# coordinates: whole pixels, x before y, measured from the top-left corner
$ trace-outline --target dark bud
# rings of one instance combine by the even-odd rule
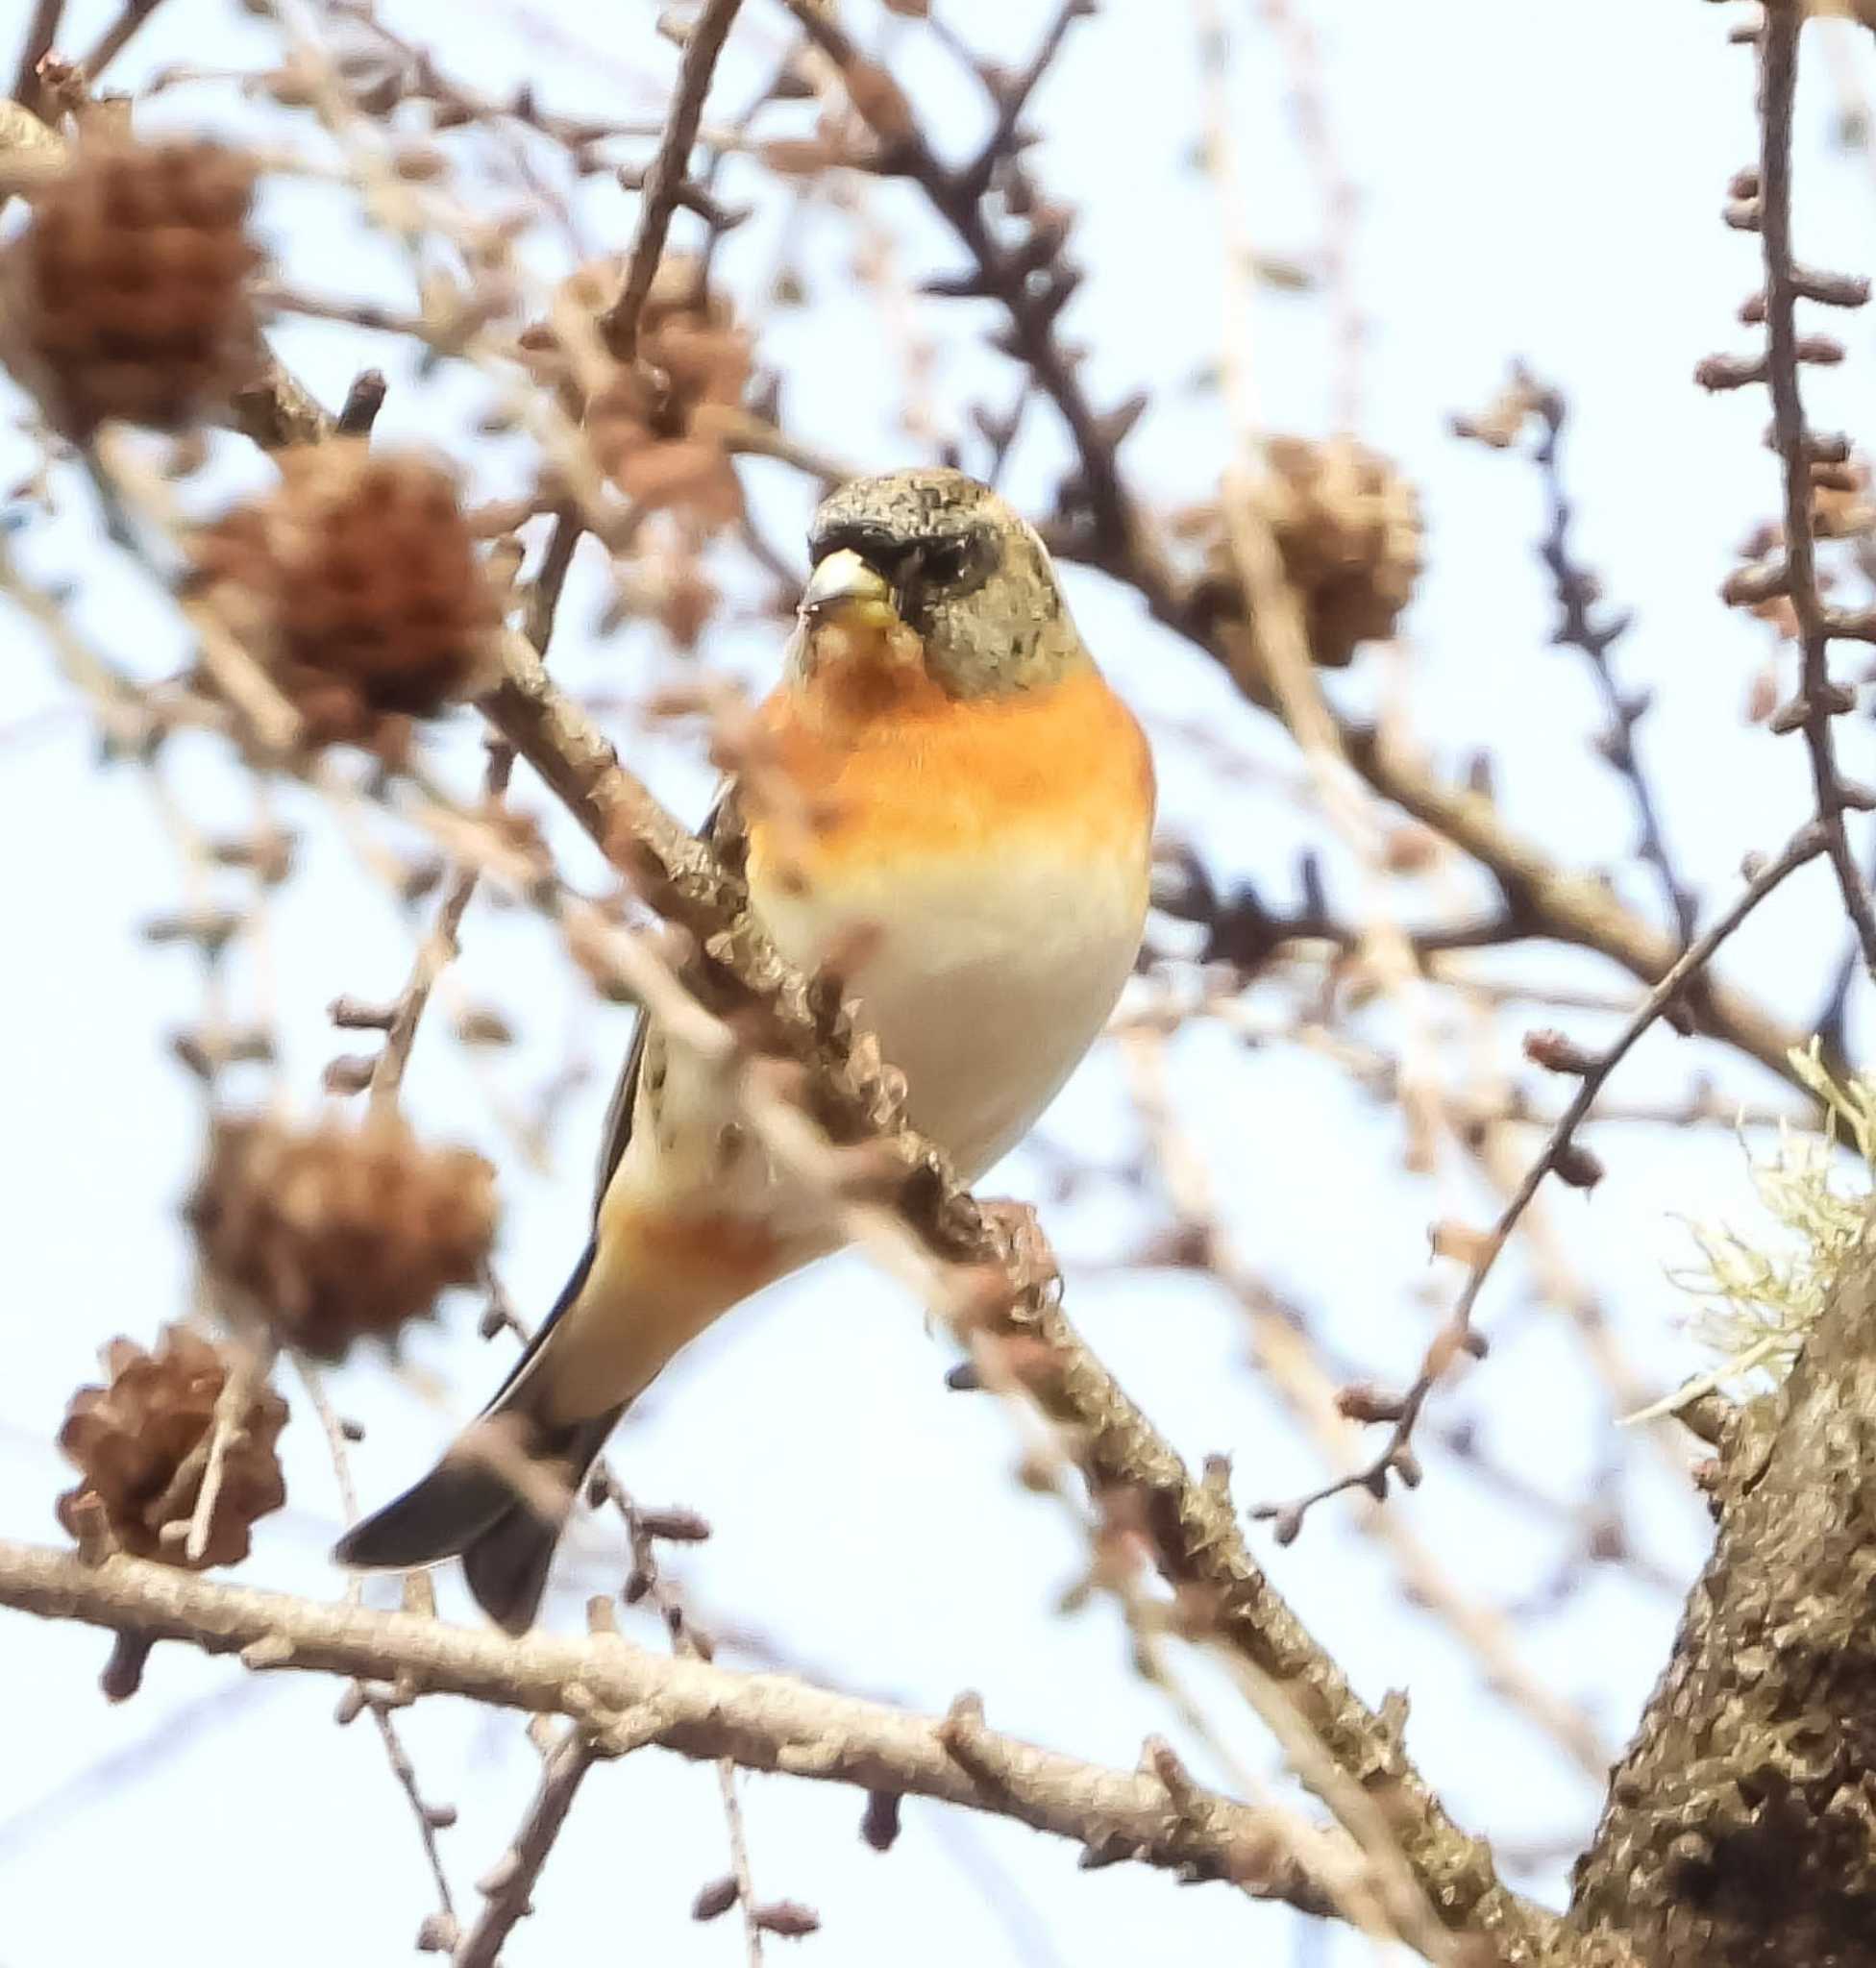
[[[874,1851],[883,1853],[891,1849],[901,1830],[901,1808],[902,1802],[899,1793],[888,1791],[872,1791],[869,1796],[860,1830],[863,1840]]]
[[[753,1908],[751,1916],[753,1924],[759,1930],[786,1938],[801,1938],[817,1931],[821,1925],[820,1915],[801,1903],[790,1901],[778,1901]]]
[[[716,1919],[735,1905],[739,1897],[738,1882],[732,1875],[727,1875],[704,1886],[694,1898],[691,1917],[698,1922],[706,1922]]]
[[[1583,1076],[1592,1071],[1598,1063],[1595,1057],[1562,1032],[1552,1027],[1528,1031],[1521,1042],[1526,1059],[1549,1071]]]
[[[1336,1394],[1336,1410],[1346,1418],[1366,1424],[1397,1421],[1404,1408],[1401,1399],[1370,1384],[1356,1383],[1341,1388]]]
[[[1695,367],[1692,378],[1698,386],[1714,393],[1740,388],[1766,380],[1767,368],[1765,357],[1746,357],[1716,354],[1704,357]]]
[[[637,1512],[637,1526],[647,1537],[679,1542],[703,1542],[711,1536],[711,1526],[696,1512],[678,1508]]]
[[[240,928],[242,920],[236,912],[226,910],[207,910],[192,913],[158,915],[145,921],[141,932],[145,941],[158,946],[185,943],[193,944],[210,960],[218,956]]]
[[[1553,1162],[1553,1170],[1560,1180],[1572,1188],[1591,1190],[1600,1182],[1605,1172],[1602,1163],[1594,1153],[1572,1141],[1560,1148]]]
[[[341,1095],[359,1093],[370,1085],[376,1061],[370,1056],[358,1054],[341,1054],[329,1061],[322,1077],[327,1092]]]

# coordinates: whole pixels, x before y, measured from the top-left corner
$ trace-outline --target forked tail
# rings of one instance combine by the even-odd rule
[[[334,1547],[335,1562],[356,1568],[411,1570],[460,1556],[472,1595],[487,1614],[509,1633],[522,1634],[535,1618],[555,1551],[573,1502],[625,1406],[575,1423],[551,1425],[536,1411],[543,1379],[529,1372],[560,1314],[577,1297],[592,1263],[589,1250],[550,1317],[487,1408],[454,1442],[433,1469],[408,1490],[353,1527]]]

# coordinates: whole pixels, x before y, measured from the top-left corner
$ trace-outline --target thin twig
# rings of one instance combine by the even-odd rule
[[[1598,621],[1590,612],[1599,589],[1595,578],[1576,557],[1572,540],[1574,507],[1563,480],[1560,450],[1567,406],[1560,391],[1521,377],[1542,434],[1534,455],[1543,481],[1550,523],[1539,552],[1550,575],[1561,616],[1552,641],[1578,649],[1590,662],[1610,722],[1599,740],[1599,750],[1628,785],[1638,825],[1637,854],[1655,872],[1682,947],[1693,937],[1698,899],[1682,877],[1666,844],[1654,793],[1634,745],[1634,728],[1649,707],[1648,696],[1624,692],[1616,676],[1608,652],[1631,625],[1628,610]]]
[[[88,82],[95,83],[134,36],[156,12],[162,0],[126,0],[118,15],[104,32],[84,60],[83,67]]]
[[[1137,1031],[1122,1047],[1135,1110],[1152,1144],[1153,1162],[1177,1222],[1177,1236],[1190,1246],[1194,1260],[1238,1301],[1247,1318],[1257,1366],[1290,1412],[1309,1430],[1332,1464],[1350,1463],[1350,1424],[1338,1404],[1338,1390],[1299,1323],[1251,1271],[1219,1214],[1203,1159],[1178,1124],[1166,1080],[1166,1045],[1162,1034]],[[1476,1659],[1489,1685],[1548,1735],[1592,1778],[1600,1779],[1610,1758],[1589,1717],[1548,1689],[1519,1657],[1509,1624],[1492,1606],[1469,1599],[1399,1515],[1373,1504],[1360,1514],[1360,1530],[1389,1549],[1409,1592],[1446,1625]]]
[[[481,1914],[453,1956],[453,1968],[496,1968],[504,1942],[529,1910],[532,1890],[563,1826],[578,1789],[599,1755],[590,1739],[576,1728],[568,1732],[552,1749],[545,1759],[539,1790],[508,1852],[483,1885],[485,1900]]]
[[[1799,830],[1779,855],[1757,872],[1729,909],[1689,948],[1603,1052],[1587,1063],[1577,1091],[1491,1231],[1485,1234],[1451,1316],[1432,1341],[1417,1379],[1398,1404],[1385,1447],[1369,1464],[1292,1502],[1256,1506],[1252,1515],[1276,1521],[1281,1541],[1294,1539],[1309,1509],[1326,1498],[1357,1487],[1384,1496],[1391,1472],[1417,1481],[1409,1445],[1415,1427],[1431,1390],[1459,1356],[1482,1354],[1485,1342],[1472,1327],[1472,1314],[1484,1283],[1545,1176],[1555,1171],[1572,1148],[1572,1137],[1609,1077],[1638,1041],[1663,1016],[1748,916],[1798,868],[1828,850],[1823,824],[1814,820]]]
[[[738,1906],[744,1930],[747,1968],[762,1968],[763,1956],[762,1930],[759,1924],[744,1821],[737,1790],[736,1766],[730,1758],[718,1760],[717,1775],[728,1835],[732,1878],[736,1882]]]
[[[556,512],[538,570],[528,589],[523,629],[528,641],[544,655],[550,647],[563,587],[585,527],[577,506],[564,504]]]
[[[1772,402],[1774,441],[1783,469],[1785,547],[1790,601],[1798,621],[1802,657],[1801,702],[1792,708],[1805,736],[1818,815],[1846,912],[1855,927],[1866,971],[1876,978],[1876,911],[1846,834],[1845,809],[1868,804],[1867,797],[1846,786],[1836,760],[1832,720],[1854,704],[1854,694],[1834,684],[1829,672],[1830,628],[1818,585],[1814,552],[1813,462],[1798,377],[1799,350],[1794,311],[1801,292],[1791,247],[1791,142],[1799,36],[1808,10],[1793,0],[1768,0],[1760,43],[1760,225],[1765,279],[1766,379]]]
[[[191,1565],[200,1563],[212,1532],[214,1513],[224,1482],[228,1455],[244,1430],[244,1424],[257,1390],[272,1366],[274,1348],[243,1344],[234,1349],[234,1358],[214,1405],[207,1459],[196,1502],[188,1521],[185,1557]]]
[[[1250,647],[1283,721],[1305,759],[1321,809],[1350,849],[1362,873],[1364,927],[1359,947],[1371,972],[1395,1005],[1404,1032],[1399,1082],[1410,1168],[1430,1172],[1439,1167],[1440,1143],[1450,1131],[1424,979],[1393,908],[1380,819],[1369,790],[1350,768],[1311,656],[1300,599],[1287,577],[1271,524],[1257,501],[1251,471],[1266,454],[1252,391],[1248,353],[1251,302],[1247,290],[1250,249],[1223,69],[1218,64],[1227,46],[1216,0],[1193,0],[1200,35],[1211,50],[1204,91],[1204,153],[1220,211],[1224,252],[1223,375],[1233,448],[1221,491],[1231,565],[1244,590]]]
[[[53,50],[63,12],[64,0],[37,0],[34,12],[28,25],[12,89],[12,99],[23,108],[37,113],[39,107],[38,64]]]
[[[340,1715],[347,1715],[355,1703],[369,1710],[393,1775],[411,1808],[439,1903],[438,1931],[453,1936],[457,1921],[452,1892],[442,1859],[436,1832],[454,1819],[452,1808],[432,1806],[422,1794],[413,1763],[392,1718],[388,1700],[368,1690],[362,1677],[355,1680],[353,1692]],[[317,1368],[302,1354],[295,1354],[295,1365],[325,1437],[346,1524],[356,1521],[358,1510],[344,1428],[333,1407]],[[356,1608],[361,1604],[360,1583],[355,1575],[347,1579],[345,1604]]]
[[[408,980],[396,1004],[383,1045],[374,1064],[368,1087],[368,1098],[374,1112],[394,1110],[418,1028],[437,980],[457,953],[460,925],[479,882],[480,869],[472,863],[457,867],[435,921],[420,947]],[[489,747],[483,788],[484,806],[491,811],[498,809],[506,790],[513,764],[513,750],[498,740]]]
[[[707,0],[685,38],[676,89],[659,146],[645,179],[637,226],[620,293],[599,320],[600,332],[610,353],[622,362],[635,359],[639,319],[662,257],[670,224],[680,201],[711,76],[741,0]]]
[[[639,1593],[648,1598],[658,1611],[674,1652],[688,1658],[708,1660],[714,1657],[715,1641],[696,1621],[680,1591],[660,1562],[653,1522],[621,1484],[607,1462],[600,1463],[595,1480],[615,1506],[627,1530],[633,1568],[625,1594],[629,1601]],[[762,1947],[752,1881],[745,1824],[732,1759],[723,1758],[718,1762],[718,1782],[730,1861],[751,1962],[760,1963]],[[699,1522],[691,1531],[706,1529]]]
[[[1304,9],[1290,0],[1262,0],[1261,12],[1274,31],[1290,66],[1290,100],[1303,148],[1324,209],[1321,261],[1337,355],[1331,429],[1352,436],[1360,424],[1363,357],[1368,332],[1351,266],[1358,198],[1332,127],[1319,37]]]

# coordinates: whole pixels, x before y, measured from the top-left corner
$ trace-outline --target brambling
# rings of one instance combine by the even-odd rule
[[[905,1075],[907,1118],[972,1181],[1016,1144],[1062,1085],[1106,1021],[1138,952],[1148,902],[1155,780],[1146,738],[1081,644],[1040,536],[993,492],[954,470],[920,469],[849,482],[821,504],[809,533],[812,567],[780,683],[757,712],[761,767],[729,786],[708,825],[720,852],[744,867],[752,909],[788,960],[807,972],[837,955],[885,1056]],[[722,1078],[642,1019],[605,1125],[591,1241],[551,1316],[489,1406],[423,1482],[351,1531],[335,1551],[341,1563],[405,1569],[460,1555],[477,1602],[514,1633],[532,1622],[570,1500],[625,1410],[687,1341],[767,1284],[838,1246],[826,1199],[784,1178],[752,1139]]]

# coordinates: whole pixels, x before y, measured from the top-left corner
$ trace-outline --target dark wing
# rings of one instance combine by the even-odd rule
[[[630,1140],[647,1048],[649,1021],[641,1011],[629,1052],[606,1112],[597,1169],[594,1202],[595,1217]],[[725,869],[740,877],[747,860],[747,836],[744,819],[737,801],[735,784],[728,782],[698,830],[698,837],[709,842]]]

